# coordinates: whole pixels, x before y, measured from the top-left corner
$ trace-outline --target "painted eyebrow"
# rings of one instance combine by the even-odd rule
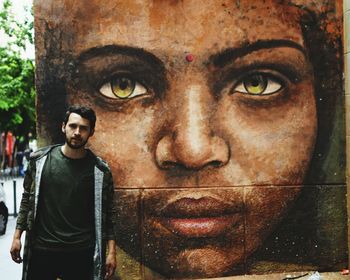
[[[289,47],[294,48],[302,52],[305,57],[307,57],[307,53],[304,47],[292,41],[288,40],[260,40],[250,44],[247,43],[240,47],[236,48],[228,48],[221,52],[210,57],[210,61],[217,67],[223,67],[228,64],[240,57],[245,56],[253,52],[258,50],[275,48],[280,47]]]
[[[114,55],[124,55],[136,58],[141,60],[147,63],[155,68],[163,68],[164,66],[163,62],[157,57],[151,53],[141,48],[132,47],[128,46],[114,45],[107,45],[105,46],[92,48],[85,51],[78,56],[77,61],[79,63],[84,63],[84,62],[97,57],[106,57]]]

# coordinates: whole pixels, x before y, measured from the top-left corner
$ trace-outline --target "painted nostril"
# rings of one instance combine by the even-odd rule
[[[158,142],[155,156],[159,168],[162,169],[167,170],[179,168],[190,170],[199,170],[203,168],[219,168],[225,165],[229,161],[230,153],[229,145],[221,138],[216,136],[212,136],[205,139],[207,141],[197,142],[202,145],[194,147],[186,137],[181,138],[178,133],[177,137],[171,137],[174,135],[168,135],[164,137]]]
[[[166,169],[171,169],[178,166],[179,165],[175,162],[169,161],[163,161],[160,166],[161,168]]]
[[[211,165],[214,167],[219,167],[223,165],[224,163],[222,161],[214,160],[215,161],[211,161],[210,164]]]

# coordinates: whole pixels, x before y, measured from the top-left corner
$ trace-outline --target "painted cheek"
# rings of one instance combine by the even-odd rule
[[[249,255],[261,245],[264,240],[270,233],[273,229],[280,221],[287,212],[301,192],[301,186],[275,186],[269,187],[263,186],[245,187],[245,197],[247,213],[246,218],[246,246],[247,254]]]
[[[96,134],[91,140],[91,147],[97,151],[102,157],[108,161],[112,169],[114,175],[118,180],[118,186],[122,187],[125,186],[133,187],[144,186],[157,186],[162,185],[162,178],[159,174],[159,170],[154,162],[152,148],[153,139],[157,137],[155,128],[156,122],[156,110],[153,108],[145,108],[136,108],[131,112],[127,114],[119,112],[108,112],[98,111],[99,119],[96,125]],[[112,118],[114,122],[109,122]]]
[[[278,107],[265,108],[259,107],[253,109],[239,103],[231,96],[220,101],[218,109],[218,115],[215,122],[219,123],[230,144],[231,156],[225,177],[225,181],[234,185],[239,184],[301,184],[309,162],[312,156],[317,129],[316,108],[312,89],[306,87],[292,99]],[[201,183],[205,183],[204,177]]]

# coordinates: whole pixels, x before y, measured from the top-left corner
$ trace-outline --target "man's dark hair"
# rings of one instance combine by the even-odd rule
[[[90,108],[85,106],[75,105],[69,107],[68,108],[65,114],[63,121],[64,124],[67,124],[69,117],[71,113],[75,113],[79,115],[84,118],[89,120],[91,129],[94,129],[95,127],[96,119],[96,115],[94,111]]]

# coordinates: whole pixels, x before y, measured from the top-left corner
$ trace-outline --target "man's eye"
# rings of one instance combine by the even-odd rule
[[[243,78],[235,87],[233,91],[251,95],[267,95],[272,94],[278,91],[282,88],[282,83],[274,79],[269,75],[262,73],[258,73],[256,74],[252,74]]]
[[[107,97],[117,99],[129,99],[138,96],[142,95],[147,94],[147,89],[142,85],[138,82],[130,78],[123,76],[118,76],[120,77],[115,77],[113,78],[108,82],[102,85],[102,86],[99,90],[101,94]]]

